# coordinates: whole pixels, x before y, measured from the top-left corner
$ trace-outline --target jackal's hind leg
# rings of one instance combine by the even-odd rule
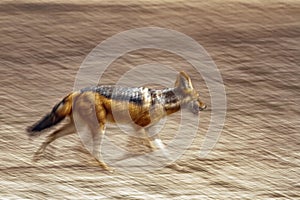
[[[100,126],[97,132],[96,130],[92,131],[93,137],[93,145],[92,154],[97,161],[100,166],[105,170],[110,171],[108,172],[113,172],[114,170],[114,169],[110,167],[103,161],[100,150],[101,150],[101,145],[102,139],[105,133],[105,125],[104,123],[100,123]]]
[[[113,171],[107,164],[102,161],[100,149],[101,149],[101,144],[103,136],[105,132],[106,114],[106,109],[103,107],[101,102],[95,94],[87,92],[82,94],[77,100],[74,104],[73,115],[78,121],[82,126],[87,128],[84,133],[84,137],[86,137],[88,141],[90,146],[88,148],[89,152],[97,161],[100,166],[104,169],[108,171]]]
[[[44,152],[47,146],[51,143],[57,139],[61,137],[75,133],[75,129],[73,124],[71,123],[69,123],[55,131],[49,135],[48,135],[46,139],[39,148],[34,154],[33,159],[33,161],[37,161]]]

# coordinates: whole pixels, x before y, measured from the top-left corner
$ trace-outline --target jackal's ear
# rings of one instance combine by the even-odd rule
[[[193,89],[192,83],[190,77],[183,71],[182,71],[178,74],[177,79],[175,83],[175,87],[179,87],[183,89]]]

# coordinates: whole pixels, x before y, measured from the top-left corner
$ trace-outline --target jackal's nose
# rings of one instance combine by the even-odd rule
[[[208,106],[204,105],[200,107],[199,108],[200,112],[201,111],[206,109],[207,107]]]

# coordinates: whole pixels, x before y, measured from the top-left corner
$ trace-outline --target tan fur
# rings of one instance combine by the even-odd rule
[[[149,99],[145,99],[142,105],[139,105],[134,103],[115,100],[106,98],[98,93],[89,91],[81,93],[79,92],[74,92],[65,97],[64,102],[58,106],[57,110],[55,111],[57,116],[69,116],[71,120],[69,124],[50,134],[35,154],[34,159],[38,159],[39,157],[50,143],[59,138],[70,134],[75,133],[74,120],[73,115],[78,116],[88,127],[92,135],[93,145],[92,155],[96,158],[100,166],[109,171],[113,170],[103,162],[100,156],[99,149],[102,137],[105,132],[105,124],[108,122],[115,122],[128,123],[133,122],[137,125],[136,130],[141,130],[145,133],[148,127],[149,127],[156,123],[164,117],[178,111],[180,107],[179,103],[176,103],[164,106],[159,104],[152,106]],[[202,109],[206,107],[204,103],[199,100],[199,95],[193,88],[190,77],[184,72],[180,72],[175,83],[175,87],[180,89],[179,91],[183,92],[187,97],[180,103],[185,104],[193,101],[197,102],[198,107]],[[146,139],[149,147],[154,147],[153,142],[154,139],[159,139],[159,135]],[[113,116],[119,116],[116,118]]]

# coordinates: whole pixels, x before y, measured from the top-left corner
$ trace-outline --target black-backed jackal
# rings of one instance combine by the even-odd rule
[[[207,107],[201,100],[198,93],[194,89],[190,77],[184,72],[180,72],[177,77],[174,88],[168,88],[160,90],[152,89],[144,87],[135,88],[121,87],[110,85],[99,86],[86,88],[79,91],[70,93],[62,101],[55,105],[51,112],[45,116],[38,122],[27,129],[28,135],[33,136],[37,135],[41,131],[57,124],[62,121],[66,116],[70,117],[70,122],[59,129],[50,134],[40,147],[35,154],[36,158],[41,155],[49,144],[60,137],[75,133],[74,115],[78,117],[87,125],[92,135],[93,147],[91,153],[97,160],[102,167],[107,170],[111,170],[107,164],[102,161],[99,150],[102,136],[104,135],[106,122],[115,122],[118,115],[117,122],[124,122],[122,123],[134,122],[136,131],[141,131],[147,138],[150,147],[156,147],[163,150],[164,146],[158,135],[149,137],[146,130],[164,117],[178,111],[182,107],[186,107],[195,114]]]

